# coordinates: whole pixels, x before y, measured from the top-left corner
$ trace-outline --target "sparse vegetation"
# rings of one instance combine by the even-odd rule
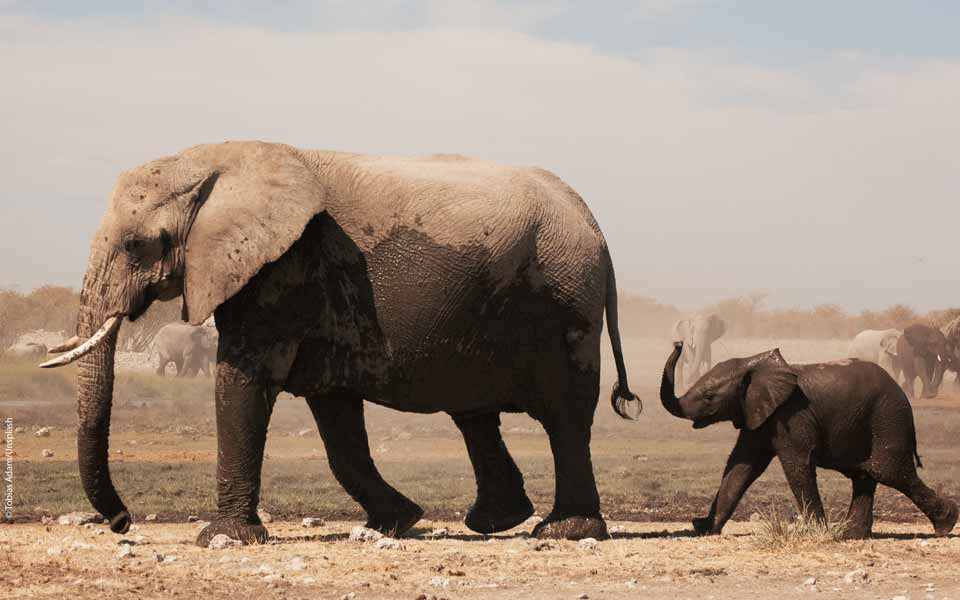
[[[772,503],[758,509],[759,522],[755,538],[758,547],[775,550],[796,550],[805,546],[837,542],[843,540],[848,524],[845,518],[835,515],[830,515],[826,522],[822,522],[805,508],[795,513],[784,508],[786,500],[782,502]]]

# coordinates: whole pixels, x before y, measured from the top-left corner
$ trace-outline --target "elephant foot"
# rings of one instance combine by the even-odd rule
[[[693,519],[692,523],[695,533],[700,536],[719,535],[721,531],[714,528],[713,519],[708,517],[699,518]]]
[[[604,519],[597,517],[573,516],[565,517],[557,517],[550,515],[534,528],[532,535],[540,539],[555,539],[578,540],[586,538],[593,538],[599,540],[605,540],[610,538]]]
[[[870,527],[851,524],[850,523],[841,536],[843,540],[857,540],[870,539],[872,536],[872,531]]]
[[[423,509],[418,505],[405,497],[401,497],[396,506],[390,510],[368,515],[368,520],[364,527],[375,530],[385,535],[396,537],[402,535],[421,519],[424,513]]]
[[[521,496],[513,498],[507,502],[488,501],[484,498],[479,498],[468,512],[464,521],[468,528],[478,533],[487,534],[505,531],[522,523],[534,514],[534,506],[524,492],[521,489]]]
[[[223,519],[217,518],[205,527],[199,534],[196,540],[196,544],[201,547],[208,547],[212,539],[217,535],[222,534],[246,544],[265,544],[269,536],[266,529],[260,522],[252,523],[243,519],[231,518]]]
[[[948,502],[949,506],[943,518],[934,522],[935,530],[935,534],[940,537],[947,536],[954,528],[960,515],[960,510],[956,504],[952,502]]]

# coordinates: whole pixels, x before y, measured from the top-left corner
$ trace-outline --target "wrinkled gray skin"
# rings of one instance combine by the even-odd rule
[[[78,338],[96,341],[99,330],[106,340],[80,359],[78,455],[82,484],[94,507],[109,518],[114,532],[126,532],[131,518],[111,483],[107,458],[116,337],[110,316],[138,318],[153,301],[183,297],[185,320],[198,325],[214,312],[220,335],[216,383],[218,515],[197,537],[202,546],[219,532],[248,543],[268,538],[256,513],[266,432],[276,396],[282,390],[305,397],[320,430],[334,475],[369,514],[368,527],[402,534],[420,518],[423,510],[382,480],[370,456],[363,415],[363,399],[409,412],[449,412],[463,433],[478,481],[478,496],[466,523],[478,531],[499,531],[520,523],[533,512],[520,475],[499,434],[499,412],[525,411],[544,425],[554,454],[556,479],[555,508],[533,532],[540,537],[607,537],[589,454],[590,431],[598,395],[602,320],[605,309],[619,378],[611,400],[619,413],[630,399],[616,321],[616,288],[612,264],[601,232],[581,198],[557,177],[540,169],[507,167],[462,157],[390,158],[299,150],[285,145],[243,142],[196,147],[121,174],[94,242],[81,293]]]
[[[955,392],[960,393],[960,316],[941,327],[941,331],[947,340],[948,352],[952,357],[951,363],[948,369],[953,371],[955,376],[954,383],[954,388]]]
[[[11,358],[35,361],[44,357],[48,353],[48,349],[43,343],[29,342],[15,344],[10,347],[4,352],[4,356]]]
[[[924,324],[914,324],[907,327],[897,343],[897,350],[900,357],[904,376],[903,388],[910,400],[915,400],[915,381],[918,377],[922,384],[921,397],[928,399],[937,397],[946,369],[953,368],[953,350],[947,345],[947,340],[943,333],[935,327]]]
[[[672,332],[674,341],[683,341],[684,349],[677,366],[676,380],[678,388],[684,388],[686,380],[694,381],[712,367],[712,344],[725,334],[726,325],[722,318],[713,313],[695,315],[689,318],[678,320],[673,326]]]
[[[665,365],[661,387],[661,402],[675,416],[692,420],[694,429],[729,420],[741,431],[727,462],[722,481],[707,516],[693,520],[694,529],[701,534],[719,534],[749,486],[764,472],[774,456],[778,457],[798,506],[822,521],[826,520],[816,480],[816,467],[838,471],[851,480],[853,493],[848,513],[847,537],[856,538],[871,536],[874,495],[878,482],[894,488],[908,496],[932,522],[937,535],[947,535],[957,522],[958,506],[927,487],[917,476],[916,466],[920,465],[911,405],[895,381],[877,364],[856,360],[806,365],[789,365],[776,349],[747,358],[730,359],[715,366],[678,399],[674,392],[674,369],[683,345],[678,342]]]
[[[895,381],[899,381],[902,369],[897,348],[897,343],[902,334],[901,330],[893,329],[885,330],[865,330],[857,334],[851,342],[847,355],[851,358],[872,362],[884,368]]]
[[[154,339],[152,349],[157,358],[157,374],[164,375],[168,364],[172,362],[176,366],[178,376],[195,376],[202,371],[212,376],[212,365],[216,363],[217,348],[219,335],[215,327],[197,326],[181,323],[171,323],[161,328]]]

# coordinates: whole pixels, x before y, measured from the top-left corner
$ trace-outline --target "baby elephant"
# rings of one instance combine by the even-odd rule
[[[730,359],[714,366],[679,399],[674,392],[674,370],[683,345],[678,341],[665,366],[661,387],[661,402],[672,415],[693,420],[694,429],[729,420],[741,431],[729,457],[719,489],[707,516],[692,523],[699,534],[719,534],[748,487],[763,473],[775,455],[779,458],[788,482],[799,505],[811,511],[821,521],[826,520],[816,481],[816,467],[834,469],[852,480],[853,493],[848,515],[847,538],[869,538],[872,529],[874,493],[878,482],[893,487],[909,497],[932,522],[937,535],[948,535],[958,519],[958,505],[938,495],[921,481],[915,468],[920,465],[911,406],[898,384],[877,364],[855,360],[809,365],[789,365],[776,349],[747,358]]]

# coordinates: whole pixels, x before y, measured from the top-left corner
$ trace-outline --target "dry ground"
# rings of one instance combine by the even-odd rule
[[[448,527],[450,536],[433,540],[424,529],[401,541],[402,549],[378,549],[374,544],[349,541],[346,537],[354,522],[332,522],[319,529],[304,529],[292,523],[272,523],[273,544],[222,550],[201,549],[191,544],[199,525],[175,524],[143,524],[123,538],[136,542],[129,557],[119,558],[118,536],[96,533],[104,527],[13,525],[0,528],[0,577],[8,597],[105,597],[262,598],[549,598],[800,598],[816,592],[825,597],[864,598],[959,598],[960,590],[955,567],[960,558],[960,535],[942,539],[916,536],[917,527],[883,523],[878,526],[879,538],[862,542],[826,543],[771,552],[758,547],[755,523],[731,523],[722,537],[692,538],[685,523],[620,523],[614,538],[588,550],[568,541],[539,544],[527,537],[528,526],[488,538],[469,533],[456,523],[424,523],[428,527]]]
[[[647,402],[638,422],[616,419],[605,400],[612,380],[612,359],[605,349],[602,399],[597,411],[592,449],[604,513],[626,529],[592,551],[564,542],[536,552],[521,533],[511,532],[489,542],[467,533],[458,522],[476,490],[463,442],[446,415],[409,415],[370,405],[367,418],[372,452],[385,478],[425,508],[427,518],[443,522],[455,535],[435,541],[421,535],[404,541],[405,550],[382,550],[342,540],[361,512],[331,476],[322,444],[303,401],[281,397],[272,421],[264,470],[263,507],[292,524],[307,515],[332,521],[325,529],[307,531],[289,523],[270,526],[279,544],[215,552],[193,547],[197,527],[183,523],[188,514],[213,517],[216,449],[211,380],[162,379],[148,373],[119,373],[110,450],[114,481],[141,528],[126,537],[144,536],[131,558],[116,560],[118,536],[75,527],[39,525],[41,516],[88,509],[76,471],[73,371],[39,371],[29,365],[0,365],[0,419],[9,417],[26,430],[14,437],[14,525],[0,525],[0,579],[15,596],[60,596],[77,588],[86,595],[112,597],[128,590],[147,597],[169,595],[335,597],[354,592],[356,598],[481,597],[685,597],[800,596],[814,591],[802,582],[816,576],[818,592],[877,598],[927,598],[929,582],[932,598],[958,597],[959,529],[948,539],[927,539],[933,528],[905,497],[882,487],[877,495],[878,540],[827,544],[777,552],[760,549],[751,514],[767,505],[793,505],[777,463],[754,484],[722,538],[690,538],[688,520],[706,512],[737,432],[727,424],[695,432],[687,422],[669,417],[656,400],[660,369],[671,348],[668,339],[636,338],[625,341],[627,364],[634,390]],[[925,482],[960,501],[960,399],[948,381],[940,398],[914,404]],[[504,415],[503,435],[525,476],[527,490],[542,516],[551,508],[554,482],[549,446],[539,424],[522,415]],[[722,340],[715,348],[715,359],[747,355],[778,346],[791,362],[815,362],[843,357],[845,340]],[[834,473],[820,472],[820,486],[828,508],[838,514],[849,503],[850,483]],[[864,567],[869,582],[846,583],[843,575]],[[50,437],[35,437],[35,429],[52,424]],[[302,557],[304,569],[289,568],[294,555]],[[161,523],[143,523],[147,513],[158,513]],[[153,555],[177,556],[174,562],[158,563]],[[46,554],[50,547],[63,548],[61,554]]]

